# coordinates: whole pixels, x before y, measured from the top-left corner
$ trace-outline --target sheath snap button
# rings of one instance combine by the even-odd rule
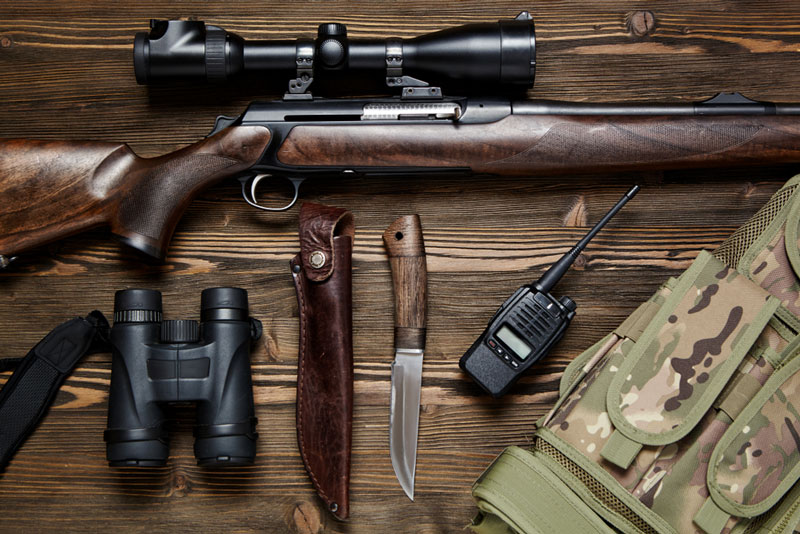
[[[314,251],[310,256],[309,260],[312,267],[318,269],[325,265],[326,259],[325,254],[321,251]]]

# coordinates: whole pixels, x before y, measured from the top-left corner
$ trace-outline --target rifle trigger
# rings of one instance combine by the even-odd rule
[[[259,184],[263,179],[274,177],[270,174],[259,174],[252,177],[243,177],[239,179],[242,185],[242,195],[247,204],[258,209],[275,212],[286,211],[295,205],[299,197],[299,192],[300,184],[306,179],[303,177],[280,176],[290,182],[294,189],[293,197],[285,206],[277,207],[270,207],[259,204],[256,195],[256,191]]]

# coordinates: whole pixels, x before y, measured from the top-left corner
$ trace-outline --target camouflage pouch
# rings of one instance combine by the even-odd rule
[[[701,252],[691,267],[676,279],[670,279],[615,330],[578,357],[567,368],[559,386],[559,399],[550,413],[538,422],[531,450],[512,447],[501,454],[472,487],[480,511],[471,528],[480,534],[573,532],[580,533],[791,533],[800,520],[800,265],[800,175],[789,181],[755,216],[712,253]]]

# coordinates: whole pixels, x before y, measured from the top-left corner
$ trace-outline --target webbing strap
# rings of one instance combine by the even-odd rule
[[[694,523],[702,529],[706,534],[719,534],[725,527],[730,517],[730,515],[715,504],[711,497],[708,497],[699,511],[695,515],[693,519]]]
[[[60,386],[85,354],[108,349],[108,322],[100,311],[94,311],[85,318],[76,318],[61,324],[48,334],[21,359],[0,360],[0,368],[6,369],[16,366],[15,371],[0,392],[0,473],[4,470],[16,451],[36,426],[52,403]]]
[[[641,443],[632,440],[621,432],[615,429],[609,439],[601,450],[601,456],[606,460],[624,469],[628,468],[643,447]]]
[[[6,358],[4,359],[0,359],[0,372],[4,372],[15,368],[22,362],[24,358]]]

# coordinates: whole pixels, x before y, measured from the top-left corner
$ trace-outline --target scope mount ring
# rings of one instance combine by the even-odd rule
[[[270,207],[259,204],[255,194],[259,183],[264,179],[273,177],[276,175],[262,173],[254,176],[248,176],[239,178],[242,188],[242,194],[243,198],[248,205],[261,210],[273,212],[278,212],[287,211],[295,205],[299,197],[299,190],[301,183],[306,179],[303,177],[281,176],[276,176],[287,180],[291,183],[294,189],[294,193],[293,197],[285,206],[279,207]]]

